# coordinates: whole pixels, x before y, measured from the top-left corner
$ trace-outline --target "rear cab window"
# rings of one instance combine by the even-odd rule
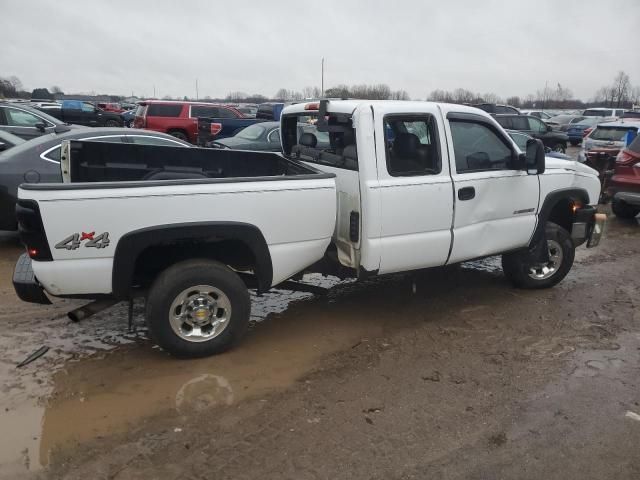
[[[282,132],[281,132],[283,151],[285,155],[306,162],[357,171],[358,167],[355,132],[350,114],[343,114],[329,113],[326,117],[326,127],[329,131],[324,131],[324,126],[320,129],[316,126],[318,119],[317,112],[305,112],[298,114],[292,114],[282,117]]]

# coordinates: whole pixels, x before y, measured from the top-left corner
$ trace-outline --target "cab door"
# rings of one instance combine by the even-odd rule
[[[447,124],[454,190],[455,212],[453,223],[453,245],[448,264],[504,252],[527,246],[535,229],[539,200],[539,180],[537,175],[530,175],[518,167],[518,153],[512,140],[497,125],[493,119],[478,114],[449,112]]]
[[[408,104],[399,112],[397,102],[394,107],[375,106],[375,129],[377,181],[371,188],[378,203],[379,213],[378,232],[379,273],[388,273],[445,265],[452,242],[453,190],[446,145],[444,141],[444,125],[440,111],[436,105]]]

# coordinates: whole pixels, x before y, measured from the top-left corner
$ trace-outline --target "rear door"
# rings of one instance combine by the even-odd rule
[[[530,175],[517,168],[517,152],[510,138],[494,124],[491,119],[477,114],[448,112],[447,132],[455,193],[455,214],[453,224],[453,246],[447,263],[453,263],[503,252],[527,246],[535,228],[539,197],[539,183],[537,175]]]
[[[379,254],[379,273],[388,273],[444,265],[450,250],[452,237],[451,231],[453,214],[453,190],[446,145],[442,142],[444,127],[441,114],[436,105],[407,105],[400,112],[396,102],[395,106],[380,105],[375,107],[375,148],[377,171],[377,181],[366,184],[367,194],[362,203],[379,208],[379,219],[365,212],[368,223],[369,236],[378,235],[377,248]],[[369,175],[364,175],[367,179],[376,178]]]

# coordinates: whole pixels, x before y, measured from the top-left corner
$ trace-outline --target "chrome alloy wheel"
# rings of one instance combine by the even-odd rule
[[[533,266],[529,268],[529,277],[535,280],[543,280],[551,277],[558,271],[562,264],[563,260],[563,253],[561,245],[555,240],[548,239],[547,241],[549,260],[546,264]]]
[[[203,342],[217,337],[228,326],[232,311],[230,299],[219,289],[209,285],[197,285],[183,290],[172,302],[169,312],[169,322],[174,332],[181,338],[190,342]]]

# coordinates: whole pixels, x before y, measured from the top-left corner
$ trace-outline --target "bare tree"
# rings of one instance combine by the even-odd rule
[[[616,101],[616,107],[620,107],[627,103],[630,92],[631,87],[629,75],[623,71],[619,71],[614,79],[613,88],[614,93],[612,99]]]
[[[509,97],[506,99],[506,103],[509,105],[511,105],[517,108],[520,108],[522,103],[519,96],[511,96],[513,97]]]
[[[240,102],[244,100],[248,95],[246,93],[238,91],[233,91],[235,92],[231,92],[226,96],[225,100],[233,102]]]
[[[13,86],[17,93],[18,92],[23,90],[23,85],[21,81],[17,76],[13,75],[8,78],[9,83]]]

